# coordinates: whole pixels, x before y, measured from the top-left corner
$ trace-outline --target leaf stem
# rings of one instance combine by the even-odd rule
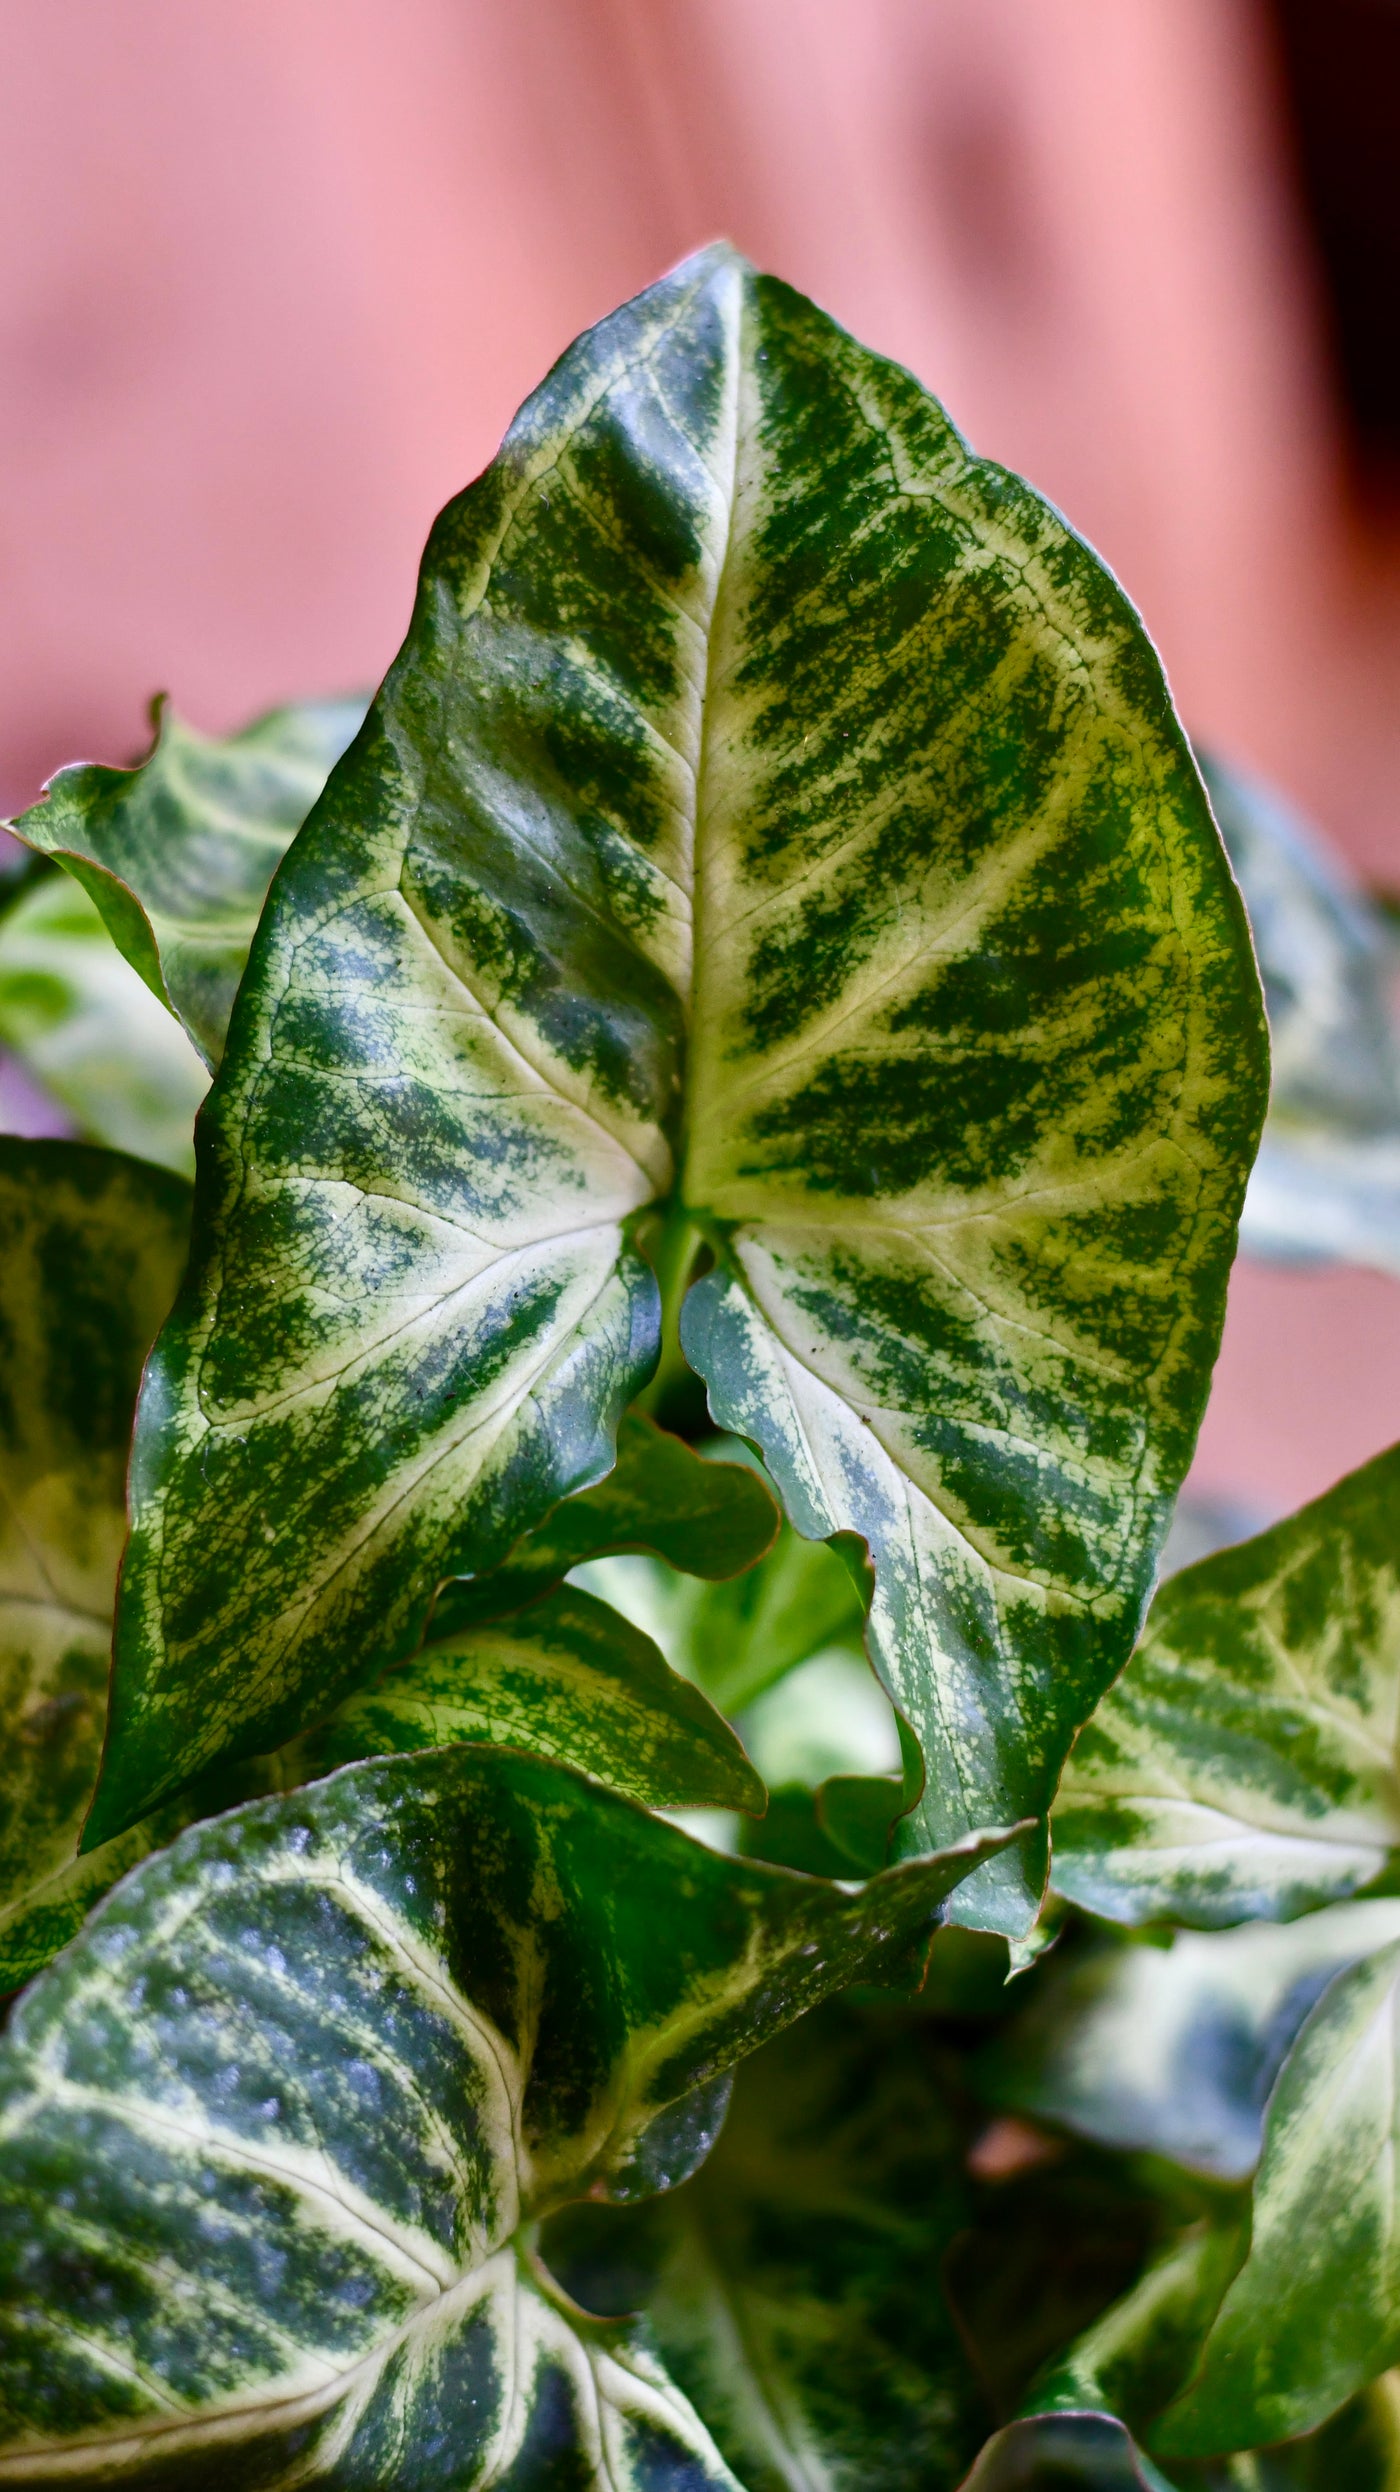
[[[658,1280],[661,1298],[661,1347],[657,1370],[638,1400],[637,1408],[653,1416],[671,1391],[692,1373],[681,1349],[679,1330],[681,1308],[705,1237],[677,1194],[667,1207],[660,1226],[643,1245]]]

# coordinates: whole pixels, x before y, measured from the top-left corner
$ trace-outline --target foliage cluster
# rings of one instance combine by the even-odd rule
[[[1254,924],[1275,1062],[1241,893],[1143,625],[1093,554],[1024,482],[970,453],[934,400],[788,290],[716,247],[576,342],[430,537],[407,643],[376,699],[285,710],[218,741],[165,714],[139,768],[72,767],[16,827],[31,853],[0,915],[0,1037],[71,1112],[74,1140],[0,1140],[0,1991],[16,1992],[0,2044],[0,2482],[259,2492],[487,2486],[1279,2492],[1400,2486],[1399,1998],[1400,1447],[1257,1537],[1173,1570],[1163,1550],[1205,1402],[1239,1225],[1258,1248],[1395,1260],[1400,1097],[1385,923],[1250,783],[1205,765]]]

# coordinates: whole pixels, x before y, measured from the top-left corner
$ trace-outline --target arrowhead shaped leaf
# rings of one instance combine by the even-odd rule
[[[185,1177],[193,1173],[193,1118],[207,1088],[207,1072],[185,1037],[116,949],[90,897],[65,876],[53,871],[27,885],[0,918],[0,1043],[10,1051],[85,1138],[163,1165]]]
[[[717,1807],[762,1813],[767,1794],[734,1732],[698,1689],[670,1669],[654,1643],[611,1607],[581,1591],[564,1590],[539,1602],[518,1617],[430,1641],[415,1659],[384,1674],[370,1689],[350,1697],[325,1725],[291,1745],[277,1760],[285,1787],[366,1757],[472,1741],[511,1746],[567,1765],[642,1803],[657,1807]]]
[[[184,1026],[209,1068],[219,1062],[234,997],[272,874],[364,716],[365,702],[351,697],[275,710],[228,739],[206,738],[185,724],[162,700],[154,706],[155,739],[149,756],[133,770],[79,763],[57,773],[41,802],[8,826],[31,846],[58,859],[89,893],[120,951]]]
[[[1165,2455],[1203,2456],[1282,2439],[1312,2429],[1400,2355],[1400,2206],[1396,2178],[1400,2162],[1396,2036],[1400,2007],[1400,1941],[1394,1941],[1336,1976],[1290,2050],[1269,2104],[1264,2151],[1256,2185],[1250,2251],[1221,2308],[1195,2379],[1154,2435]]]
[[[433,1609],[434,1636],[510,1614],[557,1585],[576,1567],[614,1551],[645,1551],[666,1562],[656,1573],[672,1584],[671,1568],[713,1583],[753,1570],[770,1549],[779,1527],[778,1509],[760,1477],[746,1464],[708,1460],[634,1412],[619,1427],[615,1467],[595,1486],[567,1500],[499,1566],[484,1575],[446,1585]],[[711,1688],[721,1704],[728,1697]]]
[[[611,2486],[730,2480],[682,2397],[616,2334],[575,2324],[536,2263],[527,2226],[576,2195],[632,2197],[683,2179],[712,2143],[734,2061],[828,1992],[920,1942],[983,1847],[890,1873],[855,1893],[723,1858],[596,1787],[529,1760],[467,1748],[349,1768],[328,1782],[193,1830],[134,1874],[19,2005],[0,2051],[0,2416],[7,2480],[159,2484],[209,2471],[227,2485],[572,2483]]]
[[[1395,1746],[1400,1693],[1400,1449],[1394,1447],[1264,1534],[1170,1577],[1156,1595],[1140,1648],[1075,1745],[1054,1810],[1055,1886],[1090,1912],[1130,1923],[1166,1918],[1208,1928],[1255,1917],[1285,1918],[1351,1893],[1377,1876],[1400,1843],[1400,1759]]]
[[[6,1137],[0,1150],[0,1995],[17,1986],[76,1928],[88,1903],[148,1847],[139,1831],[74,1871],[77,1841],[95,1781],[105,1722],[112,1606],[125,1522],[124,1478],[128,1439],[142,1363],[175,1291],[187,1248],[189,1189],[166,1172],[81,1145]]]
[[[1045,1814],[1069,1739],[1129,1650],[1214,1358],[1239,1201],[1265,1103],[1264,1033],[1243,914],[1151,647],[1117,586],[1043,501],[970,453],[931,398],[784,287],[712,249],[577,342],[524,409],[494,466],[437,523],[406,648],[271,893],[204,1128],[208,1159],[190,1288],[159,1349],[142,1408],[110,1750],[93,1831],[109,1833],[210,1759],[284,1737],[344,1694],[347,1652],[366,1670],[414,1648],[436,1577],[485,1569],[560,1496],[603,1472],[616,1419],[656,1357],[656,1291],[624,1224],[671,1194],[720,1257],[685,1337],[722,1421],[759,1440],[802,1532],[859,1532],[876,1560],[875,1652],[929,1762],[916,1848],[1012,1812]],[[1017,1930],[1035,1913],[1044,1848],[972,1906]]]

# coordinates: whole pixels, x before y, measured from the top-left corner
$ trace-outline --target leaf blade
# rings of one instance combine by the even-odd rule
[[[767,1794],[734,1732],[698,1689],[669,1668],[655,1644],[608,1605],[580,1591],[566,1590],[540,1600],[522,1618],[430,1640],[421,1653],[347,1701],[321,1730],[307,1734],[285,1755],[286,1778],[300,1781],[368,1756],[431,1748],[464,1739],[515,1747],[570,1767],[647,1806],[732,1808],[761,1815]]]
[[[206,738],[191,728],[161,698],[153,707],[155,738],[149,755],[131,770],[79,763],[57,773],[42,800],[8,826],[31,847],[56,859],[89,892],[118,948],[184,1027],[210,1070],[219,1062],[234,996],[272,874],[364,716],[364,701],[349,697],[274,710],[227,739]]]
[[[587,2190],[624,2197],[673,2184],[712,2143],[729,2067],[756,2042],[851,1974],[928,1933],[977,1851],[896,1872],[854,1893],[724,1859],[593,1785],[515,1755],[461,1749],[349,1768],[326,1783],[195,1829],[135,1873],[21,2003],[0,2048],[0,2190],[12,2218],[0,2238],[0,2407],[11,2479],[43,2477],[66,2440],[89,2440],[93,2477],[156,2480],[165,2448],[237,2450],[265,2481],[334,2479],[347,2446],[383,2480],[415,2481],[423,2403],[452,2432],[454,2479],[489,2480],[505,2431],[503,2365],[489,2366],[515,2285],[519,2223]],[[465,2342],[459,2323],[485,2300],[487,2344]],[[399,2384],[402,2428],[381,2448]],[[543,2397],[523,2419],[547,2423]]]
[[[1086,1910],[1133,1924],[1162,1918],[1209,1929],[1251,1918],[1286,1919],[1347,1896],[1377,1877],[1400,1840],[1400,1764],[1392,1748],[1400,1658],[1400,1578],[1394,1553],[1400,1510],[1400,1448],[1391,1448],[1265,1533],[1181,1571],[1158,1590],[1139,1649],[1076,1745],[1054,1809],[1055,1885]]]

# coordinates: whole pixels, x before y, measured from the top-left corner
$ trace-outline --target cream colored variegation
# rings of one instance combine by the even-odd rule
[[[1128,1652],[1205,1393],[1243,1184],[1265,1105],[1264,1027],[1242,910],[1152,649],[1110,575],[1028,486],[970,452],[934,399],[788,289],[713,247],[579,340],[520,413],[494,465],[436,524],[405,649],[276,879],[202,1128],[210,1173],[189,1293],[159,1347],[143,1404],[108,1757],[90,1832],[109,1834],[204,1763],[281,1741],[417,1642],[437,1579],[493,1566],[559,1495],[604,1471],[618,1414],[656,1359],[659,1293],[630,1240],[640,1214],[667,1288],[667,1341],[700,1242],[715,1266],[690,1294],[680,1335],[719,1420],[759,1442],[802,1533],[861,1535],[875,1564],[872,1652],[928,1768],[907,1847],[933,1849],[978,1825],[1046,1813],[1069,1740]],[[970,1887],[958,1910],[1018,1932],[1034,1918],[1046,1853],[1042,1834]]]
[[[351,1767],[322,1783],[196,1827],[128,1878],[22,2000],[0,2045],[0,2481],[158,2487],[172,2463],[221,2483],[416,2491],[435,2452],[452,2485],[577,2486],[732,2485],[703,2427],[632,2331],[574,2309],[537,2261],[534,2224],[571,2198],[640,2197],[684,2179],[714,2142],[735,2060],[863,1969],[889,1974],[923,1951],[954,1884],[987,1854],[986,1842],[848,1890],[720,1855],[591,1783],[510,1752],[461,1747]]]
[[[1210,1557],[1163,1584],[1130,1667],[1081,1735],[1063,1780],[1053,1819],[1056,1887],[1091,1911],[1129,1923],[1168,1918],[1210,1928],[1253,1917],[1286,1918],[1367,1886],[1400,1847],[1400,1449],[1391,1449],[1255,1540]]]

